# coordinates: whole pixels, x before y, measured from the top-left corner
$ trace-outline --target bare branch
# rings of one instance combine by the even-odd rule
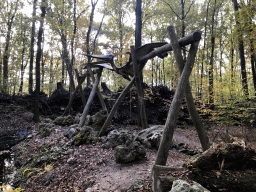
[[[181,20],[183,19],[173,10],[173,9],[171,5],[164,0],[161,0],[164,2],[168,5],[174,14]]]
[[[194,4],[195,0],[192,0],[192,1],[189,7],[187,12],[185,14],[184,19],[185,19],[190,10],[191,6]]]

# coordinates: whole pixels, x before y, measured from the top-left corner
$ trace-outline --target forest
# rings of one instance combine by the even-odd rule
[[[0,27],[0,189],[10,187],[16,191],[39,191],[43,190],[60,191],[174,191],[176,179],[182,179],[194,186],[206,188],[202,191],[255,191],[256,167],[256,129],[256,1],[250,0],[84,0],[1,0]],[[14,166],[6,169],[5,161],[14,162]],[[14,170],[15,174],[10,180],[9,175],[5,170]],[[92,70],[91,66],[98,68]]]
[[[104,0],[80,1],[40,1],[1,0],[1,9],[0,68],[0,90],[11,95],[32,93],[36,87],[36,62],[40,62],[40,90],[49,95],[56,89],[57,82],[62,82],[65,88],[72,90],[76,81],[74,70],[75,68],[82,74],[87,58],[84,54],[106,54],[113,53],[115,57],[115,64],[121,67],[129,58],[126,52],[130,51],[130,45],[135,44],[135,1]],[[153,1],[143,1],[142,8],[142,45],[151,42],[169,42],[168,35],[165,29],[170,25],[174,25],[177,30],[178,37],[183,37],[197,29],[203,32],[195,65],[190,79],[193,95],[199,98],[205,103],[218,105],[254,97],[256,93],[255,54],[255,1],[250,0],[237,2],[212,0],[198,1],[169,1],[165,0]],[[155,58],[149,61],[144,71],[144,82],[151,86],[165,85],[172,89],[176,88],[178,76],[178,71],[175,65],[174,56],[171,54],[163,60]],[[110,90],[115,90],[120,86],[127,84],[127,80],[111,72],[107,71],[103,73],[102,81],[106,82]]]

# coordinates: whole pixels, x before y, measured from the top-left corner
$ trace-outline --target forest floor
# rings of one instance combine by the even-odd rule
[[[105,149],[100,141],[95,143],[78,146],[71,145],[69,140],[62,134],[67,127],[60,126],[56,126],[54,131],[47,137],[42,138],[38,132],[38,125],[32,121],[33,114],[29,112],[25,112],[19,108],[10,110],[10,106],[1,106],[0,128],[15,128],[20,127],[29,130],[32,134],[32,138],[23,141],[13,147],[14,151],[18,149],[22,145],[26,146],[15,155],[16,158],[25,159],[29,156],[32,156],[51,148],[56,147],[68,146],[65,152],[55,161],[49,164],[45,164],[43,168],[30,174],[24,187],[26,192],[35,191],[85,191],[89,192],[98,191],[114,191],[118,192],[125,191],[152,191],[152,185],[151,174],[153,165],[156,158],[157,149],[147,149],[146,159],[135,163],[123,164],[116,163],[114,156],[114,149]],[[237,126],[227,126],[211,125],[208,129],[208,133],[211,143],[217,143],[223,141],[227,132],[234,137],[244,138],[247,145],[254,145],[256,148],[256,130]],[[185,128],[177,127],[175,130],[173,143],[176,144],[184,143],[190,150],[202,152],[202,150],[197,134],[194,128],[190,127]],[[167,165],[173,167],[180,167],[191,157],[175,150],[170,150]],[[127,126],[126,128],[134,131],[138,130],[138,126]]]

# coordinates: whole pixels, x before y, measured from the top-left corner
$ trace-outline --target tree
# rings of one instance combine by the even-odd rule
[[[236,26],[238,29],[238,42],[239,46],[240,64],[241,68],[242,86],[245,97],[247,97],[249,96],[248,87],[246,71],[245,55],[244,52],[244,44],[242,38],[242,36],[240,28],[240,24],[238,19],[239,15],[238,10],[238,5],[237,0],[233,0],[234,8],[236,16]]]
[[[34,53],[34,49],[35,33],[35,27],[36,17],[35,19],[36,15],[36,8],[37,0],[34,0],[33,3],[32,21],[31,35],[30,48],[30,57],[29,74],[29,86],[28,90],[30,94],[32,94],[33,88],[33,69]]]
[[[6,9],[7,9],[5,21],[7,26],[7,32],[5,46],[3,56],[3,91],[7,93],[8,91],[8,68],[9,50],[10,52],[9,48],[11,39],[11,33],[14,20],[15,17],[18,9],[19,4],[19,0],[15,0],[17,1],[12,1],[10,2],[6,1],[7,4]]]
[[[46,1],[44,0],[42,0],[41,5],[41,17],[39,30],[38,35],[37,47],[36,64],[36,83],[35,100],[35,104],[33,120],[36,122],[39,122],[39,102],[40,84],[40,64],[42,53],[42,41],[44,28],[43,30],[44,22],[44,20],[46,12],[46,4],[45,6]]]

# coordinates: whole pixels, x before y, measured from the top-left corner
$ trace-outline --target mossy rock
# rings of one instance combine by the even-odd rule
[[[85,126],[79,130],[81,131],[76,135],[75,135],[73,139],[72,144],[77,145],[88,144],[96,141],[97,139],[96,134],[91,127],[87,126]]]
[[[72,125],[74,122],[74,120],[72,116],[68,115],[69,116],[60,116],[55,119],[54,122],[56,125],[66,126],[67,125]]]

